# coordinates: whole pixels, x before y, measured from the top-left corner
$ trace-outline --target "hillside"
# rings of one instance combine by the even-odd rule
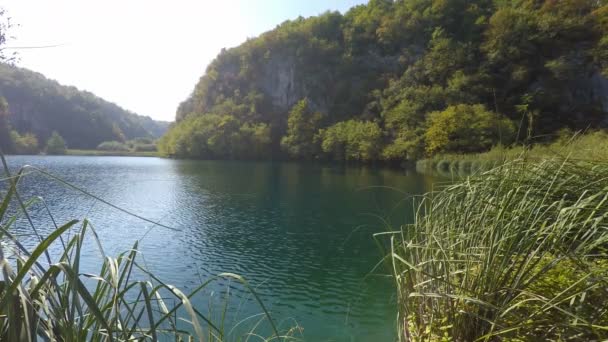
[[[179,106],[176,117],[177,123],[161,141],[160,150],[167,155],[196,158],[249,159],[274,158],[356,160],[370,161],[415,159],[435,153],[483,151],[500,142],[507,144],[531,136],[550,136],[563,128],[576,129],[603,126],[608,110],[608,27],[608,7],[605,0],[552,0],[492,1],[373,0],[344,13],[330,12],[314,17],[284,22],[276,28],[237,47],[223,50],[209,66],[189,97]]]
[[[9,120],[12,128],[23,134],[32,133],[42,142],[46,141],[53,131],[57,131],[66,141],[70,148],[86,149],[94,148],[103,141],[115,140],[119,141],[141,137],[160,137],[167,129],[170,123],[155,121],[148,117],[135,114],[124,109],[113,103],[104,100],[87,91],[81,91],[74,87],[64,86],[37,73],[29,70],[5,64],[0,64],[0,96],[5,98],[8,103]]]

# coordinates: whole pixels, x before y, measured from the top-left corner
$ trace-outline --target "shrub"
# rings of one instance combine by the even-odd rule
[[[508,119],[500,115],[489,111],[482,105],[468,105],[463,104],[449,107],[443,111],[429,113],[428,128],[425,134],[426,149],[429,154],[448,152],[478,152],[490,149],[494,145],[498,143],[510,143],[514,137],[515,125]]]
[[[134,148],[135,151],[142,152],[156,152],[157,150],[157,148],[155,144],[136,144]]]
[[[103,142],[97,146],[98,151],[99,150],[106,151],[129,151],[129,147],[125,144],[117,141],[105,141],[107,142]]]
[[[46,153],[49,154],[54,155],[58,155],[65,154],[67,150],[67,148],[65,140],[55,131],[54,131],[51,136],[47,141],[46,148]]]
[[[145,145],[150,144],[154,144],[154,139],[146,137],[138,137],[140,138],[136,138],[130,141],[131,142],[136,145],[138,144]]]
[[[13,144],[15,153],[20,154],[37,154],[39,151],[38,139],[32,133],[28,133],[21,135],[16,131],[12,130],[10,134]]]
[[[380,128],[375,122],[367,121],[348,120],[337,123],[325,129],[320,129],[316,139],[321,141],[322,150],[329,155],[335,160],[369,161],[377,158],[380,152],[382,132]]]

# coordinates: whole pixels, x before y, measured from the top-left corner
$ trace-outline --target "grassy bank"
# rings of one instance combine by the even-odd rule
[[[521,158],[528,160],[539,160],[557,157],[573,160],[604,161],[608,161],[608,134],[603,131],[594,132],[561,138],[551,144],[534,144],[527,146],[517,146],[511,147],[497,146],[486,152],[474,154],[439,154],[426,159],[420,160],[416,163],[416,169],[420,172],[424,173],[457,174],[466,175],[480,171],[485,171],[509,161]]]
[[[608,338],[608,164],[599,162],[576,161],[555,157],[542,160],[518,159],[503,162],[501,166],[424,196],[420,200],[414,223],[377,236],[386,242],[386,261],[392,272],[397,287],[399,307],[398,331],[401,341],[567,341],[604,340]],[[577,155],[583,157],[603,153],[582,150]],[[580,141],[591,142],[595,137]]]
[[[31,167],[24,168],[15,174],[11,174],[4,158],[0,155],[0,220],[0,265],[2,276],[0,283],[0,341],[155,341],[160,340],[189,341],[242,341],[253,337],[257,340],[283,340],[285,336],[291,336],[297,331],[288,327],[282,333],[251,286],[241,277],[235,274],[226,273],[204,280],[187,293],[165,282],[148,270],[138,251],[137,240],[130,250],[115,257],[105,254],[102,243],[88,220],[75,220],[56,225],[52,213],[48,212],[50,220],[54,225],[47,236],[41,235],[29,215],[30,206],[45,205],[42,198],[23,199],[20,195],[17,186],[22,177],[49,177],[74,190],[85,192],[41,170]],[[228,320],[232,306],[228,304],[229,296],[215,309],[194,307],[193,302],[196,297],[210,300],[212,285],[227,279],[232,289],[236,285],[250,295],[250,300],[258,303],[260,314],[244,318],[236,324],[246,328],[236,331]],[[100,254],[97,274],[85,273],[81,262],[85,254]],[[15,232],[23,236],[23,226],[29,223],[31,234],[38,242],[31,248],[24,246]],[[100,202],[130,215],[134,215],[96,197]],[[88,239],[98,246],[96,251],[90,250]],[[174,229],[157,223],[157,229]]]
[[[68,149],[66,155],[85,156],[127,156],[150,157],[159,157],[159,153],[155,151],[114,151],[92,150]]]

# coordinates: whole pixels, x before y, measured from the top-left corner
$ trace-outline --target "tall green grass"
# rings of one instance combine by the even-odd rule
[[[499,145],[486,152],[469,154],[438,154],[428,158],[417,161],[416,170],[422,173],[438,173],[442,175],[466,175],[489,170],[498,165],[517,159],[537,160],[558,157],[574,160],[599,161],[608,162],[608,134],[604,131],[572,134],[563,132],[553,143],[540,143],[507,147]]]
[[[19,196],[18,183],[25,174],[23,169],[12,176],[4,157],[0,155],[5,175],[1,180],[9,183],[6,192],[0,195],[0,267],[2,275],[0,282],[0,341],[156,341],[160,340],[191,341],[265,340],[280,340],[291,339],[298,331],[297,327],[280,332],[263,303],[249,284],[237,274],[224,273],[204,281],[190,293],[186,293],[162,280],[147,270],[138,258],[138,243],[134,242],[132,249],[115,257],[106,255],[94,229],[86,219],[82,221],[73,220],[62,225],[56,225],[48,236],[40,236],[29,216],[27,208],[37,200],[24,200]],[[226,325],[228,305],[222,306],[214,316],[194,306],[192,300],[219,279],[227,279],[241,284],[259,305],[261,314],[249,319],[255,321],[248,332],[238,335]],[[95,274],[83,273],[81,260],[84,253],[83,247],[86,238],[95,240],[102,255],[99,272]],[[29,249],[11,232],[18,221],[19,214],[25,216],[38,240],[37,245]],[[258,329],[263,323],[269,325],[271,333],[265,338]],[[50,252],[53,245],[61,246],[60,254]],[[16,214],[9,214],[11,206],[15,206],[21,211]],[[66,232],[76,230],[76,234],[66,240]]]
[[[399,307],[399,336],[402,341],[598,341],[608,339],[608,163],[577,161],[555,157],[536,161],[515,159],[489,171],[469,178],[422,197],[417,208],[414,223],[395,231],[378,234],[377,238],[387,238],[386,261],[392,272],[397,288]]]

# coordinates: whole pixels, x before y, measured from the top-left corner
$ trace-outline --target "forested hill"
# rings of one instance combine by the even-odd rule
[[[533,136],[551,136],[564,130],[599,127],[606,122],[608,108],[608,0],[373,0],[344,13],[330,12],[314,17],[285,22],[274,29],[237,47],[223,50],[209,66],[192,93],[178,108],[176,125],[161,139],[160,148],[167,155],[200,158],[226,158],[231,159],[285,157],[300,159],[324,158],[342,160],[405,160],[443,152],[480,152],[500,142],[507,144]]]
[[[88,92],[78,90],[74,87],[64,86],[37,73],[29,70],[5,64],[0,64],[0,97],[4,97],[8,103],[9,120],[11,127],[22,134],[33,133],[40,142],[45,142],[51,135],[53,131],[57,131],[66,141],[70,148],[80,148],[85,149],[97,147],[102,141],[122,141],[139,137],[159,137],[166,132],[170,123],[155,121],[148,117],[137,115],[124,109],[113,103],[104,100]]]

